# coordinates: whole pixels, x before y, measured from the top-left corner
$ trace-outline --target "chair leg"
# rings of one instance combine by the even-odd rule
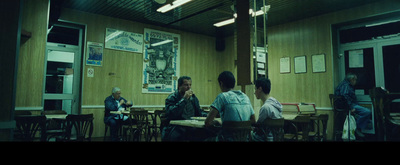
[[[106,137],[108,129],[108,125],[105,125],[105,130],[104,137],[103,141],[106,141]]]

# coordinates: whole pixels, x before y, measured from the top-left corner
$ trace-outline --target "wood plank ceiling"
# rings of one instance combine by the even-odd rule
[[[58,3],[62,7],[69,8],[86,12],[113,17],[139,22],[172,28],[211,36],[216,36],[216,28],[213,24],[233,17],[234,10],[230,9],[235,0],[194,0],[184,5],[166,13],[160,13],[155,10],[167,3],[170,3],[174,0],[167,0],[162,4],[157,3],[156,0],[51,0],[52,3]],[[378,1],[379,0],[265,0],[267,5],[272,5],[268,15],[267,26],[272,26],[281,24],[306,18],[346,9],[355,7]],[[228,36],[233,34],[235,27],[233,24],[223,27],[224,35]],[[260,10],[264,0],[256,0],[256,10]],[[262,15],[257,18],[258,26],[262,26]],[[250,0],[251,6],[255,1]]]

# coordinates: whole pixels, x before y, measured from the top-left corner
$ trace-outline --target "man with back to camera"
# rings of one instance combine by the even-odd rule
[[[255,124],[254,110],[247,95],[239,90],[232,90],[235,86],[236,81],[234,75],[229,71],[224,71],[219,75],[218,80],[220,88],[222,92],[217,97],[211,105],[211,109],[205,121],[205,126],[208,127],[213,125],[215,117],[220,113],[222,123],[225,121],[251,121],[252,124]],[[222,135],[222,131],[215,139],[211,139],[214,141],[231,141],[231,138],[229,137],[229,133]]]
[[[200,107],[199,100],[191,89],[192,83],[192,79],[187,76],[183,76],[178,79],[178,87],[177,91],[169,95],[165,101],[166,117],[168,121],[173,120],[189,120],[193,117],[205,116],[207,115]],[[191,135],[197,129],[188,127],[173,125],[169,125],[164,127],[162,133],[162,141],[176,141],[193,140],[197,140],[188,138],[190,133]]]
[[[372,111],[367,108],[360,106],[356,98],[354,86],[356,85],[357,81],[357,75],[356,75],[352,73],[348,73],[345,78],[336,88],[334,94],[337,96],[341,96],[345,99],[341,100],[336,100],[338,101],[334,103],[340,108],[344,108],[346,106],[352,111],[350,112],[354,112],[360,116],[356,119],[356,125],[357,127],[356,132],[359,136],[364,137],[364,134],[359,130],[367,128],[368,125],[370,121],[371,116],[371,112]]]
[[[112,94],[106,98],[104,102],[105,104],[105,110],[104,123],[110,125],[110,132],[111,140],[114,141],[119,141],[118,134],[118,130],[120,125],[125,121],[129,118],[128,117],[121,114],[114,114],[116,113],[111,114],[111,111],[117,111],[119,112],[123,110],[127,107],[133,106],[132,105],[132,101],[128,102],[125,98],[121,97],[121,89],[115,86],[112,90]]]

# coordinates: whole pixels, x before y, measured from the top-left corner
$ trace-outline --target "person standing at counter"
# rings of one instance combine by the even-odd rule
[[[203,116],[204,118],[207,114],[200,108],[199,100],[195,95],[191,88],[192,84],[192,79],[187,76],[183,76],[178,79],[178,90],[168,96],[165,102],[166,117],[168,121],[173,120],[190,120],[191,117],[199,117]],[[193,128],[186,127],[174,125],[169,125],[163,128],[162,135],[162,141],[176,141],[191,140],[193,139],[188,139],[186,135],[191,134],[196,130]]]
[[[222,92],[219,94],[211,105],[211,109],[205,121],[205,126],[208,127],[212,125],[216,116],[220,113],[222,125],[224,121],[250,121],[255,125],[255,118],[254,114],[255,114],[254,110],[247,95],[239,90],[233,90],[236,82],[234,75],[229,71],[224,71],[219,75],[218,80],[220,88]],[[229,133],[221,133],[214,139],[217,141],[229,141]],[[224,135],[222,139],[222,134]]]
[[[128,102],[125,98],[121,97],[121,89],[115,86],[112,90],[112,94],[106,98],[104,102],[105,104],[105,111],[104,122],[105,124],[110,125],[110,134],[112,141],[119,141],[118,135],[118,131],[119,127],[122,123],[128,119],[128,117],[121,114],[112,114],[109,112],[114,111],[121,111],[128,107],[132,106],[132,101]]]

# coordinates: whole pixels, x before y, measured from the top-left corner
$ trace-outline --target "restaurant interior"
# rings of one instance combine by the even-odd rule
[[[112,94],[113,87],[120,87],[122,97],[132,102],[133,106],[118,114],[137,119],[137,123],[121,126],[118,133],[123,141],[160,142],[164,125],[173,124],[204,130],[204,118],[194,118],[190,120],[165,122],[165,102],[167,97],[177,90],[179,76],[190,76],[192,81],[191,89],[195,94],[203,111],[210,112],[210,106],[221,92],[218,76],[222,71],[231,71],[236,79],[235,90],[240,90],[249,98],[257,121],[263,104],[255,95],[255,80],[263,76],[271,80],[271,95],[283,105],[283,122],[277,122],[281,131],[277,131],[276,141],[305,141],[309,142],[350,141],[400,141],[400,19],[400,1],[395,0],[179,0],[7,0],[0,2],[1,36],[0,62],[1,80],[0,141],[68,141],[72,139],[80,141],[110,141],[110,126],[104,123],[105,99]],[[340,97],[334,95],[335,89],[348,73],[354,73],[359,77],[354,88],[359,104],[371,110],[371,124],[369,130],[361,130],[363,136],[350,137],[351,131],[346,134],[342,130],[352,130],[345,120],[350,122],[351,110],[337,108],[333,102]],[[135,115],[137,111],[146,112],[143,119]]]

